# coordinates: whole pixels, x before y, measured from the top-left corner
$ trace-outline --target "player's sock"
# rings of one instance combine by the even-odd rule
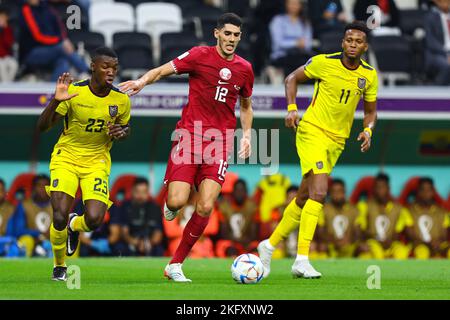
[[[198,214],[194,212],[191,218],[185,227],[183,233],[182,239],[172,259],[168,264],[178,263],[182,263],[188,255],[190,251],[193,246],[201,236],[209,221],[209,217],[203,217]]]
[[[283,213],[283,217],[269,239],[270,246],[276,247],[282,240],[286,239],[291,232],[299,226],[301,213],[302,211],[300,207],[296,203],[296,198],[294,198],[285,209]]]
[[[323,209],[323,205],[320,203],[311,199],[308,199],[302,211],[300,219],[300,224],[298,242],[298,255],[303,256],[308,256],[311,242],[313,238],[319,215]]]
[[[64,228],[64,229],[60,231],[55,229],[53,224],[52,222],[50,229],[50,241],[52,245],[52,248],[54,260],[54,266],[65,266],[66,241],[67,239],[67,228]]]
[[[77,216],[72,219],[70,223],[70,228],[72,231],[81,232],[87,232],[91,231],[89,227],[87,225],[85,219],[85,215],[80,215],[82,216]]]

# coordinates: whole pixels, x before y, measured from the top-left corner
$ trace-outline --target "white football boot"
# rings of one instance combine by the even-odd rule
[[[296,260],[293,265],[291,271],[294,278],[306,278],[308,279],[319,278],[323,275],[322,274],[314,269],[310,263],[309,260]]]
[[[185,282],[189,283],[193,281],[192,280],[185,277],[185,276],[182,270],[182,264],[180,263],[172,263],[174,264],[169,264],[165,267],[164,276],[168,278],[168,280],[172,280],[176,282]]]
[[[179,211],[172,211],[168,208],[166,203],[164,203],[164,216],[167,221],[171,221],[175,219]]]
[[[259,256],[264,268],[263,278],[267,278],[269,276],[270,272],[270,268],[271,260],[274,249],[270,249],[267,245],[269,241],[269,239],[267,239],[260,242],[257,248]]]

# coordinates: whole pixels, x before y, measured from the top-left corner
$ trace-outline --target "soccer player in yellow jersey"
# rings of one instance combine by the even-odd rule
[[[108,182],[111,164],[110,151],[113,141],[127,137],[130,132],[129,122],[130,118],[130,98],[112,85],[117,73],[118,63],[117,56],[114,51],[108,48],[103,47],[96,49],[90,67],[93,75],[89,79],[73,83],[68,73],[61,75],[58,80],[54,97],[38,119],[38,126],[41,131],[45,131],[52,127],[58,120],[64,119],[64,129],[51,155],[50,168],[51,182],[47,189],[50,194],[53,211],[53,222],[50,228],[50,236],[54,257],[53,280],[65,281],[67,277],[66,272],[65,255],[71,256],[77,248],[79,232],[95,230],[102,222],[105,212],[110,204]],[[79,184],[86,212],[80,216],[73,213],[69,215]]]
[[[361,152],[365,152],[371,147],[371,137],[376,121],[377,74],[374,68],[361,59],[362,54],[368,50],[367,34],[369,30],[363,22],[355,22],[346,26],[342,46],[343,52],[313,56],[305,65],[298,68],[286,78],[285,84],[288,112],[285,121],[286,126],[296,130],[296,143],[301,165],[302,181],[296,198],[286,207],[282,219],[270,238],[261,242],[257,248],[265,269],[264,276],[269,276],[271,258],[274,248],[295,229],[299,227],[298,248],[297,256],[291,270],[294,277],[318,278],[322,275],[312,267],[308,258],[310,243],[313,238],[319,215],[322,213],[328,187],[328,178],[344,148],[346,140],[349,136],[358,102],[363,98],[364,102],[364,112],[363,129],[357,140],[362,141]],[[296,106],[297,85],[311,79],[316,79],[313,98],[301,121]]]

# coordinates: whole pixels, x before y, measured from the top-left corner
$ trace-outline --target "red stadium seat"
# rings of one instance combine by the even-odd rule
[[[23,193],[23,199],[31,197],[32,191],[32,183],[34,176],[35,178],[35,173],[23,173],[16,176],[16,177],[11,185],[7,194],[7,200],[11,202],[13,205],[17,205],[21,199],[17,197],[19,193]]]
[[[118,177],[115,181],[111,189],[110,196],[110,198],[115,204],[120,206],[123,201],[132,199],[131,198],[131,194],[133,185],[136,178],[137,177],[133,174],[126,174]],[[121,193],[123,197],[118,198]]]
[[[398,200],[402,205],[407,206],[409,205],[409,197],[416,194],[418,188],[420,177],[412,177],[406,182],[404,187],[400,195]],[[447,205],[444,199],[438,194],[436,190],[433,191],[435,191],[434,195],[434,199],[438,205],[445,207]]]
[[[372,196],[375,179],[373,176],[367,176],[360,179],[354,188],[350,197],[350,201],[352,204],[356,204],[360,199],[363,194],[366,194],[368,198]]]

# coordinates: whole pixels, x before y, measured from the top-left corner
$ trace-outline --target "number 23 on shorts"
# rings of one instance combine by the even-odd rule
[[[107,195],[108,193],[108,187],[107,180],[104,180],[100,178],[95,178],[94,191],[103,193],[103,194]]]

